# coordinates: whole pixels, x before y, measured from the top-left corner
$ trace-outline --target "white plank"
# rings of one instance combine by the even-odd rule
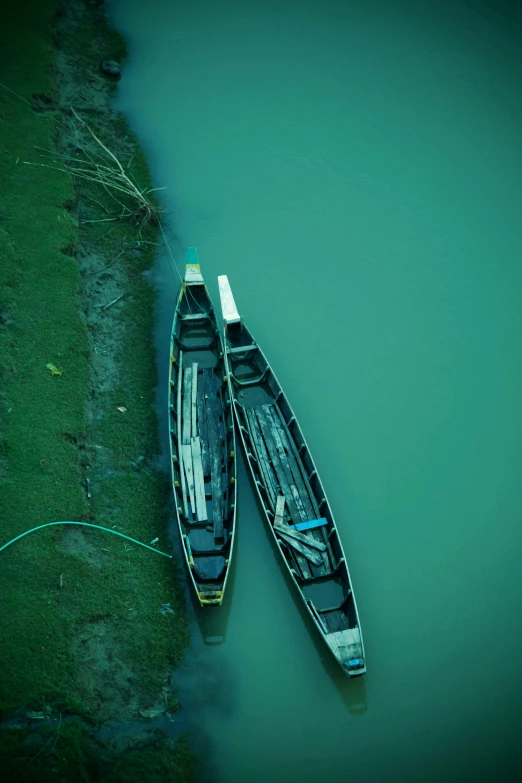
[[[199,437],[192,437],[191,442],[192,461],[193,471],[197,521],[201,522],[208,520],[207,509],[205,495],[204,477],[203,473],[201,451],[201,445]]]
[[[190,499],[190,502],[193,515],[195,515],[194,477],[193,472],[191,445],[184,444],[181,446],[183,458],[183,466],[185,470]]]
[[[288,526],[285,524],[284,515],[285,499],[283,495],[279,495],[276,502],[275,517],[274,523],[276,526],[278,525],[288,530]]]
[[[222,312],[224,321],[228,324],[240,322],[240,317],[238,313],[234,299],[228,279],[227,275],[218,276],[218,281]]]
[[[192,378],[192,368],[190,367],[184,369],[183,398],[183,406],[182,443],[186,445],[190,445],[191,431],[191,400]]]
[[[177,423],[178,445],[178,461],[180,474],[184,516],[188,519],[188,511],[186,493],[186,484],[182,461],[181,444],[182,446],[181,431],[181,395],[183,376],[183,351],[180,351],[178,369],[177,407]]]
[[[191,434],[193,439],[198,435],[196,422],[197,406],[197,396],[198,374],[198,364],[193,362],[192,367],[192,380],[191,403]]]

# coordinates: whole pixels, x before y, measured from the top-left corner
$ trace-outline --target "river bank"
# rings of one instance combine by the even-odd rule
[[[0,41],[4,55],[0,101],[1,176],[5,186],[0,208],[0,320],[1,372],[0,491],[2,503],[2,543],[37,525],[62,520],[89,522],[119,532],[169,552],[167,531],[169,484],[159,466],[158,424],[153,407],[157,376],[153,353],[154,291],[147,278],[159,241],[153,215],[130,193],[103,185],[93,177],[71,176],[71,169],[118,168],[110,153],[122,162],[122,172],[143,191],[150,186],[146,161],[123,117],[109,107],[117,83],[101,72],[101,62],[125,58],[125,41],[106,25],[103,3],[84,0],[46,2],[8,5]],[[137,779],[162,780],[169,774],[188,781],[193,763],[185,743],[167,740],[152,720],[160,716],[182,726],[171,671],[182,659],[188,640],[184,600],[173,562],[104,532],[59,526],[35,533],[2,552],[1,589],[3,598],[0,707],[3,724],[0,747],[2,769],[15,780],[132,780]]]

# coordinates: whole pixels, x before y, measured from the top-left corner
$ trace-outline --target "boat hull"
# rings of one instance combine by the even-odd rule
[[[352,678],[366,673],[364,645],[360,628],[358,612],[346,559],[330,505],[308,446],[294,413],[268,360],[239,317],[230,290],[222,299],[226,372],[236,421],[247,462],[266,520],[283,562],[315,626],[344,672]]]
[[[234,549],[237,499],[235,430],[228,385],[225,379],[223,347],[211,301],[198,267],[195,273],[193,262],[179,291],[171,334],[168,390],[169,426],[172,488],[183,553],[197,600],[203,606],[218,606],[223,602]]]

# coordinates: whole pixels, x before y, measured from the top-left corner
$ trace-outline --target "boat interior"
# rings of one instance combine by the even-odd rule
[[[228,371],[231,377],[238,420],[250,463],[264,507],[290,571],[298,584],[310,613],[328,639],[352,629],[358,637],[358,619],[345,560],[331,512],[305,440],[288,402],[267,361],[243,321],[225,325],[225,338],[227,342]],[[351,671],[365,670],[356,644],[352,644],[347,654],[351,662]]]
[[[181,291],[171,341],[171,366],[169,390],[169,403],[173,485],[185,554],[201,603],[221,603],[231,547],[235,512],[235,458],[231,408],[224,376],[222,345],[213,310],[205,284],[185,284]]]

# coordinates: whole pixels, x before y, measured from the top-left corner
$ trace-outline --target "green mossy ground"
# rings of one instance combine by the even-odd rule
[[[146,543],[159,536],[161,549],[170,549],[166,532],[169,484],[156,466],[159,444],[153,404],[156,375],[153,347],[154,292],[143,273],[153,265],[157,230],[136,220],[84,223],[120,213],[115,200],[96,183],[78,181],[52,168],[24,164],[42,161],[36,148],[68,150],[73,124],[64,94],[110,148],[119,155],[133,154],[132,175],[144,187],[150,180],[145,161],[123,119],[107,109],[107,97],[114,85],[106,85],[98,70],[105,57],[122,58],[125,43],[106,26],[95,2],[61,4],[56,0],[8,1],[0,31],[0,182],[0,544],[28,529],[55,520],[87,521],[120,531]],[[173,697],[165,684],[169,666],[177,666],[188,643],[183,600],[172,561],[98,531],[54,527],[30,535],[1,553],[0,717],[25,719],[27,711],[50,706],[54,715],[78,714],[92,722],[139,720],[139,711]],[[15,780],[140,780],[141,757],[158,770],[155,780],[188,780],[190,753],[179,742],[174,753],[162,739],[115,756],[106,749],[103,766],[93,773],[89,766],[95,741],[78,725],[75,735],[71,724],[63,725],[56,743],[29,764],[28,760],[44,743],[44,735],[28,726],[3,731],[0,747],[0,766]],[[114,333],[108,348],[110,364],[97,369],[98,337]],[[103,312],[112,284],[124,290],[122,301]],[[121,257],[93,289],[96,270],[110,263],[123,250]],[[98,101],[94,107],[81,98],[88,84]],[[161,614],[160,606],[169,602],[176,614]],[[53,772],[59,757],[69,759],[59,773]],[[54,376],[46,366],[50,362],[63,373]],[[87,497],[85,477],[89,476],[92,498]],[[143,455],[139,471],[130,464]]]

